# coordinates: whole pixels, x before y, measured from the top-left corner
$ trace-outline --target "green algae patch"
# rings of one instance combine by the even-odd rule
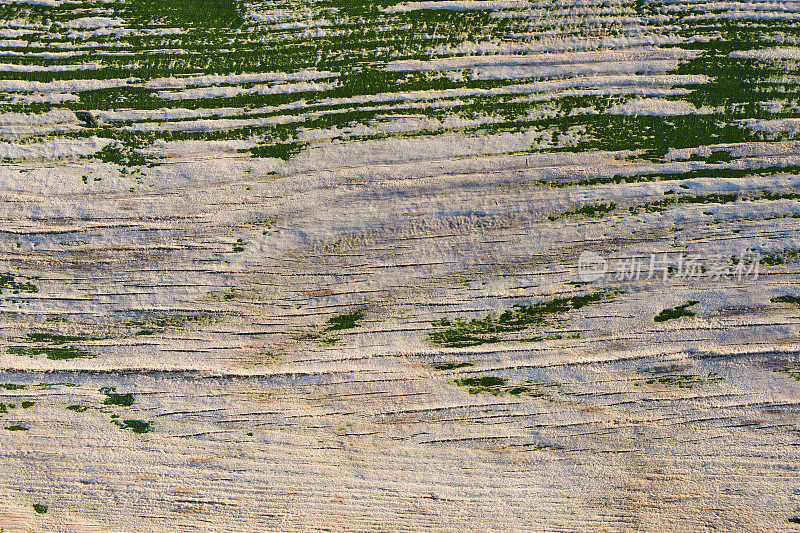
[[[117,394],[114,387],[103,387],[99,391],[107,396],[102,405],[122,406],[125,407],[132,405],[135,399],[132,394]]]
[[[639,387],[643,385],[650,386],[672,387],[681,388],[693,388],[697,386],[709,383],[717,383],[724,380],[717,372],[709,372],[705,375],[687,374],[670,374],[654,376],[642,381],[637,381],[633,383],[633,387]]]
[[[735,202],[741,198],[736,194],[708,194],[710,195],[687,196],[673,196],[660,200],[636,206],[629,207],[629,212],[634,215],[644,212],[650,213],[657,212],[663,212],[674,206],[690,204],[723,204]]]
[[[586,205],[571,211],[565,212],[559,215],[554,215],[548,216],[548,220],[554,221],[560,218],[575,216],[579,216],[593,218],[600,218],[612,212],[616,209],[616,203],[600,203],[602,204],[590,205]]]
[[[141,434],[149,432],[152,430],[152,426],[150,422],[132,419],[128,419],[121,422],[115,420],[114,423],[123,429],[129,429],[135,433]]]
[[[56,383],[40,383],[36,386],[38,390],[55,390],[59,387],[77,387],[77,384],[65,382],[58,382]]]
[[[181,328],[190,325],[210,320],[210,317],[206,315],[187,315],[183,316],[158,316],[148,317],[137,320],[132,320],[124,323],[123,325],[138,329],[132,332],[132,336],[149,336],[164,332],[169,328]]]
[[[432,323],[436,330],[428,333],[429,342],[446,347],[466,347],[507,341],[526,342],[534,342],[562,338],[558,336],[545,337],[539,336],[520,338],[509,337],[507,334],[525,330],[532,326],[547,324],[551,317],[601,301],[607,295],[603,290],[591,294],[551,300],[530,305],[515,305],[498,316],[488,315],[481,319],[465,320],[459,317],[451,321],[445,318]]]
[[[241,26],[244,21],[244,9],[243,2],[236,0],[162,0],[155,2],[148,0],[132,0],[125,5],[135,19],[143,24],[148,25],[153,23],[178,24],[192,28],[205,29],[236,27]]]
[[[764,253],[759,259],[759,264],[770,266],[774,266],[797,262],[800,258],[800,250],[789,248],[769,253]],[[784,302],[788,304],[792,302]]]
[[[695,313],[687,309],[697,304],[697,301],[689,301],[679,306],[663,310],[652,319],[656,322],[664,322],[668,320],[671,320],[686,316],[688,317],[695,316]]]
[[[45,355],[47,359],[54,360],[66,360],[80,358],[91,358],[96,356],[88,351],[72,347],[34,347],[28,348],[16,347],[12,347],[7,350],[7,353],[14,355],[26,356],[31,357],[39,355]]]
[[[247,149],[239,150],[243,153],[250,153],[252,158],[269,158],[280,159],[286,161],[290,160],[293,156],[303,151],[308,143],[277,143],[269,145],[263,145]]]
[[[89,340],[85,337],[47,333],[28,333],[24,337],[11,339],[12,342],[21,344],[10,346],[7,350],[7,354],[31,357],[42,355],[51,360],[66,360],[80,358],[90,358],[96,356],[85,350],[66,343],[79,342]]]
[[[17,281],[17,277],[7,272],[5,273],[0,273],[0,294],[4,290],[9,290],[12,294],[27,293],[37,293],[38,289],[34,284],[29,281]],[[35,278],[26,278],[28,280]]]
[[[460,386],[478,387],[489,388],[504,385],[507,381],[506,379],[493,376],[485,376],[478,378],[468,378],[457,380],[456,384]]]
[[[43,514],[47,513],[47,506],[40,504],[36,503],[38,504],[33,504],[33,508],[36,513],[39,514]]]
[[[87,340],[87,337],[61,335],[48,333],[28,333],[25,337],[26,342],[36,343],[40,343],[63,344],[68,342],[83,341]]]
[[[326,321],[327,326],[322,331],[323,333],[331,331],[350,329],[357,327],[359,321],[363,319],[364,316],[362,311],[356,311],[352,313],[335,316]]]
[[[786,303],[794,305],[800,306],[800,297],[796,296],[789,295],[780,296],[771,298],[769,302],[776,303]]]
[[[340,338],[326,336],[331,332],[353,329],[359,326],[359,322],[364,318],[364,314],[362,310],[357,310],[350,313],[333,316],[326,321],[323,328],[316,333],[310,333],[297,337],[296,340],[312,341],[316,341],[326,345],[335,345],[343,340]]]
[[[12,426],[7,426],[3,429],[5,429],[9,431],[27,431],[28,429],[27,427],[19,425],[10,425]]]
[[[590,186],[608,184],[633,183],[660,181],[684,181],[701,178],[724,179],[739,179],[749,177],[763,177],[786,174],[791,175],[800,175],[800,167],[793,165],[767,165],[762,167],[748,168],[705,168],[695,169],[683,172],[667,172],[643,171],[630,175],[622,175],[616,174],[611,177],[600,177],[567,181],[539,180],[539,184],[554,188],[564,188],[574,186]],[[769,199],[766,195],[763,199]]]
[[[149,162],[140,154],[133,149],[120,143],[112,145],[108,145],[93,155],[94,158],[106,163],[112,163],[123,167],[144,166]]]
[[[494,376],[482,376],[480,377],[459,379],[452,382],[458,386],[467,387],[470,394],[489,394],[495,396],[509,395],[514,396],[524,395],[536,398],[545,396],[545,394],[530,385],[530,381],[523,384],[509,384],[507,379]]]
[[[434,370],[446,371],[444,370],[450,370],[474,366],[474,364],[470,362],[454,362],[452,363],[445,363],[433,365]]]
[[[774,370],[772,372],[783,373],[787,375],[796,381],[800,381],[800,368],[783,368]]]

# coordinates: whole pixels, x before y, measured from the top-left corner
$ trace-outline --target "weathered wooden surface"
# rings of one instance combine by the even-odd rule
[[[800,505],[798,236],[800,167],[798,77],[800,4],[792,2],[563,1],[469,0],[367,4],[337,2],[78,2],[0,2],[0,251],[2,334],[0,406],[0,528],[5,531],[778,531],[795,529]],[[577,257],[586,250],[608,257],[658,253],[734,257],[748,251],[761,257],[758,276],[700,277],[579,282]],[[689,302],[692,315],[656,322],[660,312]]]

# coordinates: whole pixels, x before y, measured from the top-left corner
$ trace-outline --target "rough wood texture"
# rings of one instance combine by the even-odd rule
[[[800,524],[798,412],[800,408],[799,310],[800,106],[798,99],[800,3],[778,2],[456,0],[415,2],[129,0],[124,1],[0,0],[0,282],[0,530],[5,531],[789,531]],[[682,260],[698,255],[703,267],[689,272],[683,263],[653,277],[625,278],[625,256]],[[583,251],[608,258],[611,271],[595,281],[583,282],[577,265]],[[711,259],[730,269],[714,279]]]

